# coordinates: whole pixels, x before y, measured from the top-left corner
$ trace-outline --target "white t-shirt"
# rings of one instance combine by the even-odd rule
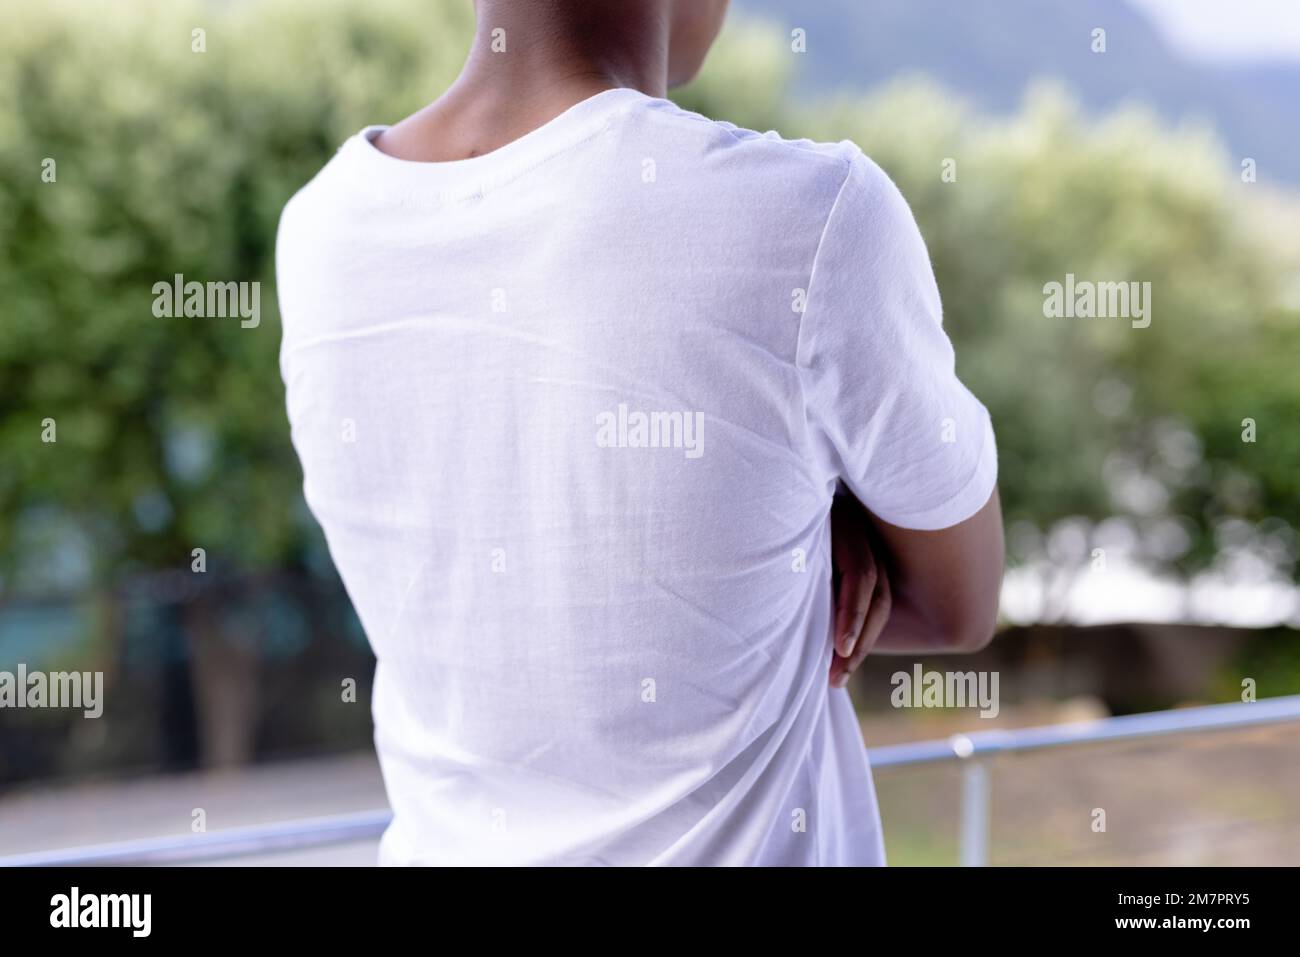
[[[888,178],[853,145],[789,141],[710,120],[632,90],[598,94],[502,149],[464,161],[416,164],[380,153],[372,127],[354,136],[284,210],[277,249],[288,411],[309,502],[378,658],[373,704],[378,751],[395,820],[380,845],[383,863],[852,865],[884,863],[879,819],[863,741],[847,691],[828,688],[833,619],[828,509],[840,480],[885,521],[924,530],[963,521],[984,505],[996,481],[995,446],[985,408],[958,382],[927,252],[906,204]]]

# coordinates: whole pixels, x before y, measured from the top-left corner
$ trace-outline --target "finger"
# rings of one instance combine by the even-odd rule
[[[836,651],[841,657],[849,658],[858,642],[867,619],[878,576],[874,560],[868,554],[860,568],[846,574],[841,584],[835,625],[834,642]]]
[[[834,654],[832,657],[829,679],[830,686],[838,688],[846,686],[852,674],[847,670],[849,659]]]
[[[848,665],[851,657],[859,646],[869,617],[874,594],[879,576],[874,560],[868,555],[866,561],[870,564],[844,580],[849,583],[841,591],[829,680],[833,687],[844,687],[849,680],[850,672]]]
[[[864,661],[882,632],[888,621],[892,606],[892,596],[887,575],[882,573],[877,576],[876,587],[871,600],[869,612],[861,634],[852,654],[845,665],[846,674],[851,675]]]

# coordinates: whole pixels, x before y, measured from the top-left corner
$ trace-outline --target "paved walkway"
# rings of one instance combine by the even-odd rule
[[[204,810],[207,831],[383,808],[387,805],[377,762],[372,753],[353,754],[264,765],[229,771],[150,777],[135,781],[74,784],[64,787],[44,785],[0,796],[0,856],[144,838],[189,835],[195,809]],[[375,842],[233,859],[228,863],[279,864],[374,865]]]

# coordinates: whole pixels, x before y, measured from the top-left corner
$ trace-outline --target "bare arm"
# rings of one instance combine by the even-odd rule
[[[1004,563],[1004,538],[999,494],[995,488],[987,503],[972,517],[950,528],[934,531],[917,531],[900,528],[871,517],[873,530],[885,549],[881,558],[889,575],[892,597],[891,614],[873,648],[876,653],[967,652],[979,650],[988,644],[994,634]]]
[[[839,583],[831,682],[841,687],[869,653],[970,652],[984,647],[993,636],[1004,562],[1004,543],[999,494],[995,489],[986,503],[974,516],[950,528],[934,531],[916,531],[893,526],[871,515],[860,503],[848,496],[838,496],[832,511],[832,544]]]

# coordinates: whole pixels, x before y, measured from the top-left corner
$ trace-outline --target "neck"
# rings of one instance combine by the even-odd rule
[[[661,98],[667,94],[669,19],[665,0],[476,0],[476,38],[459,77],[437,101],[382,134],[374,143],[382,150],[400,158],[427,161],[455,160],[487,153],[539,127],[577,103],[605,90],[627,87]]]
[[[651,0],[527,0],[476,0],[476,34],[467,62],[452,89],[527,103],[542,103],[570,100],[569,105],[607,88],[629,87],[660,98],[667,92],[669,20],[665,4]]]

